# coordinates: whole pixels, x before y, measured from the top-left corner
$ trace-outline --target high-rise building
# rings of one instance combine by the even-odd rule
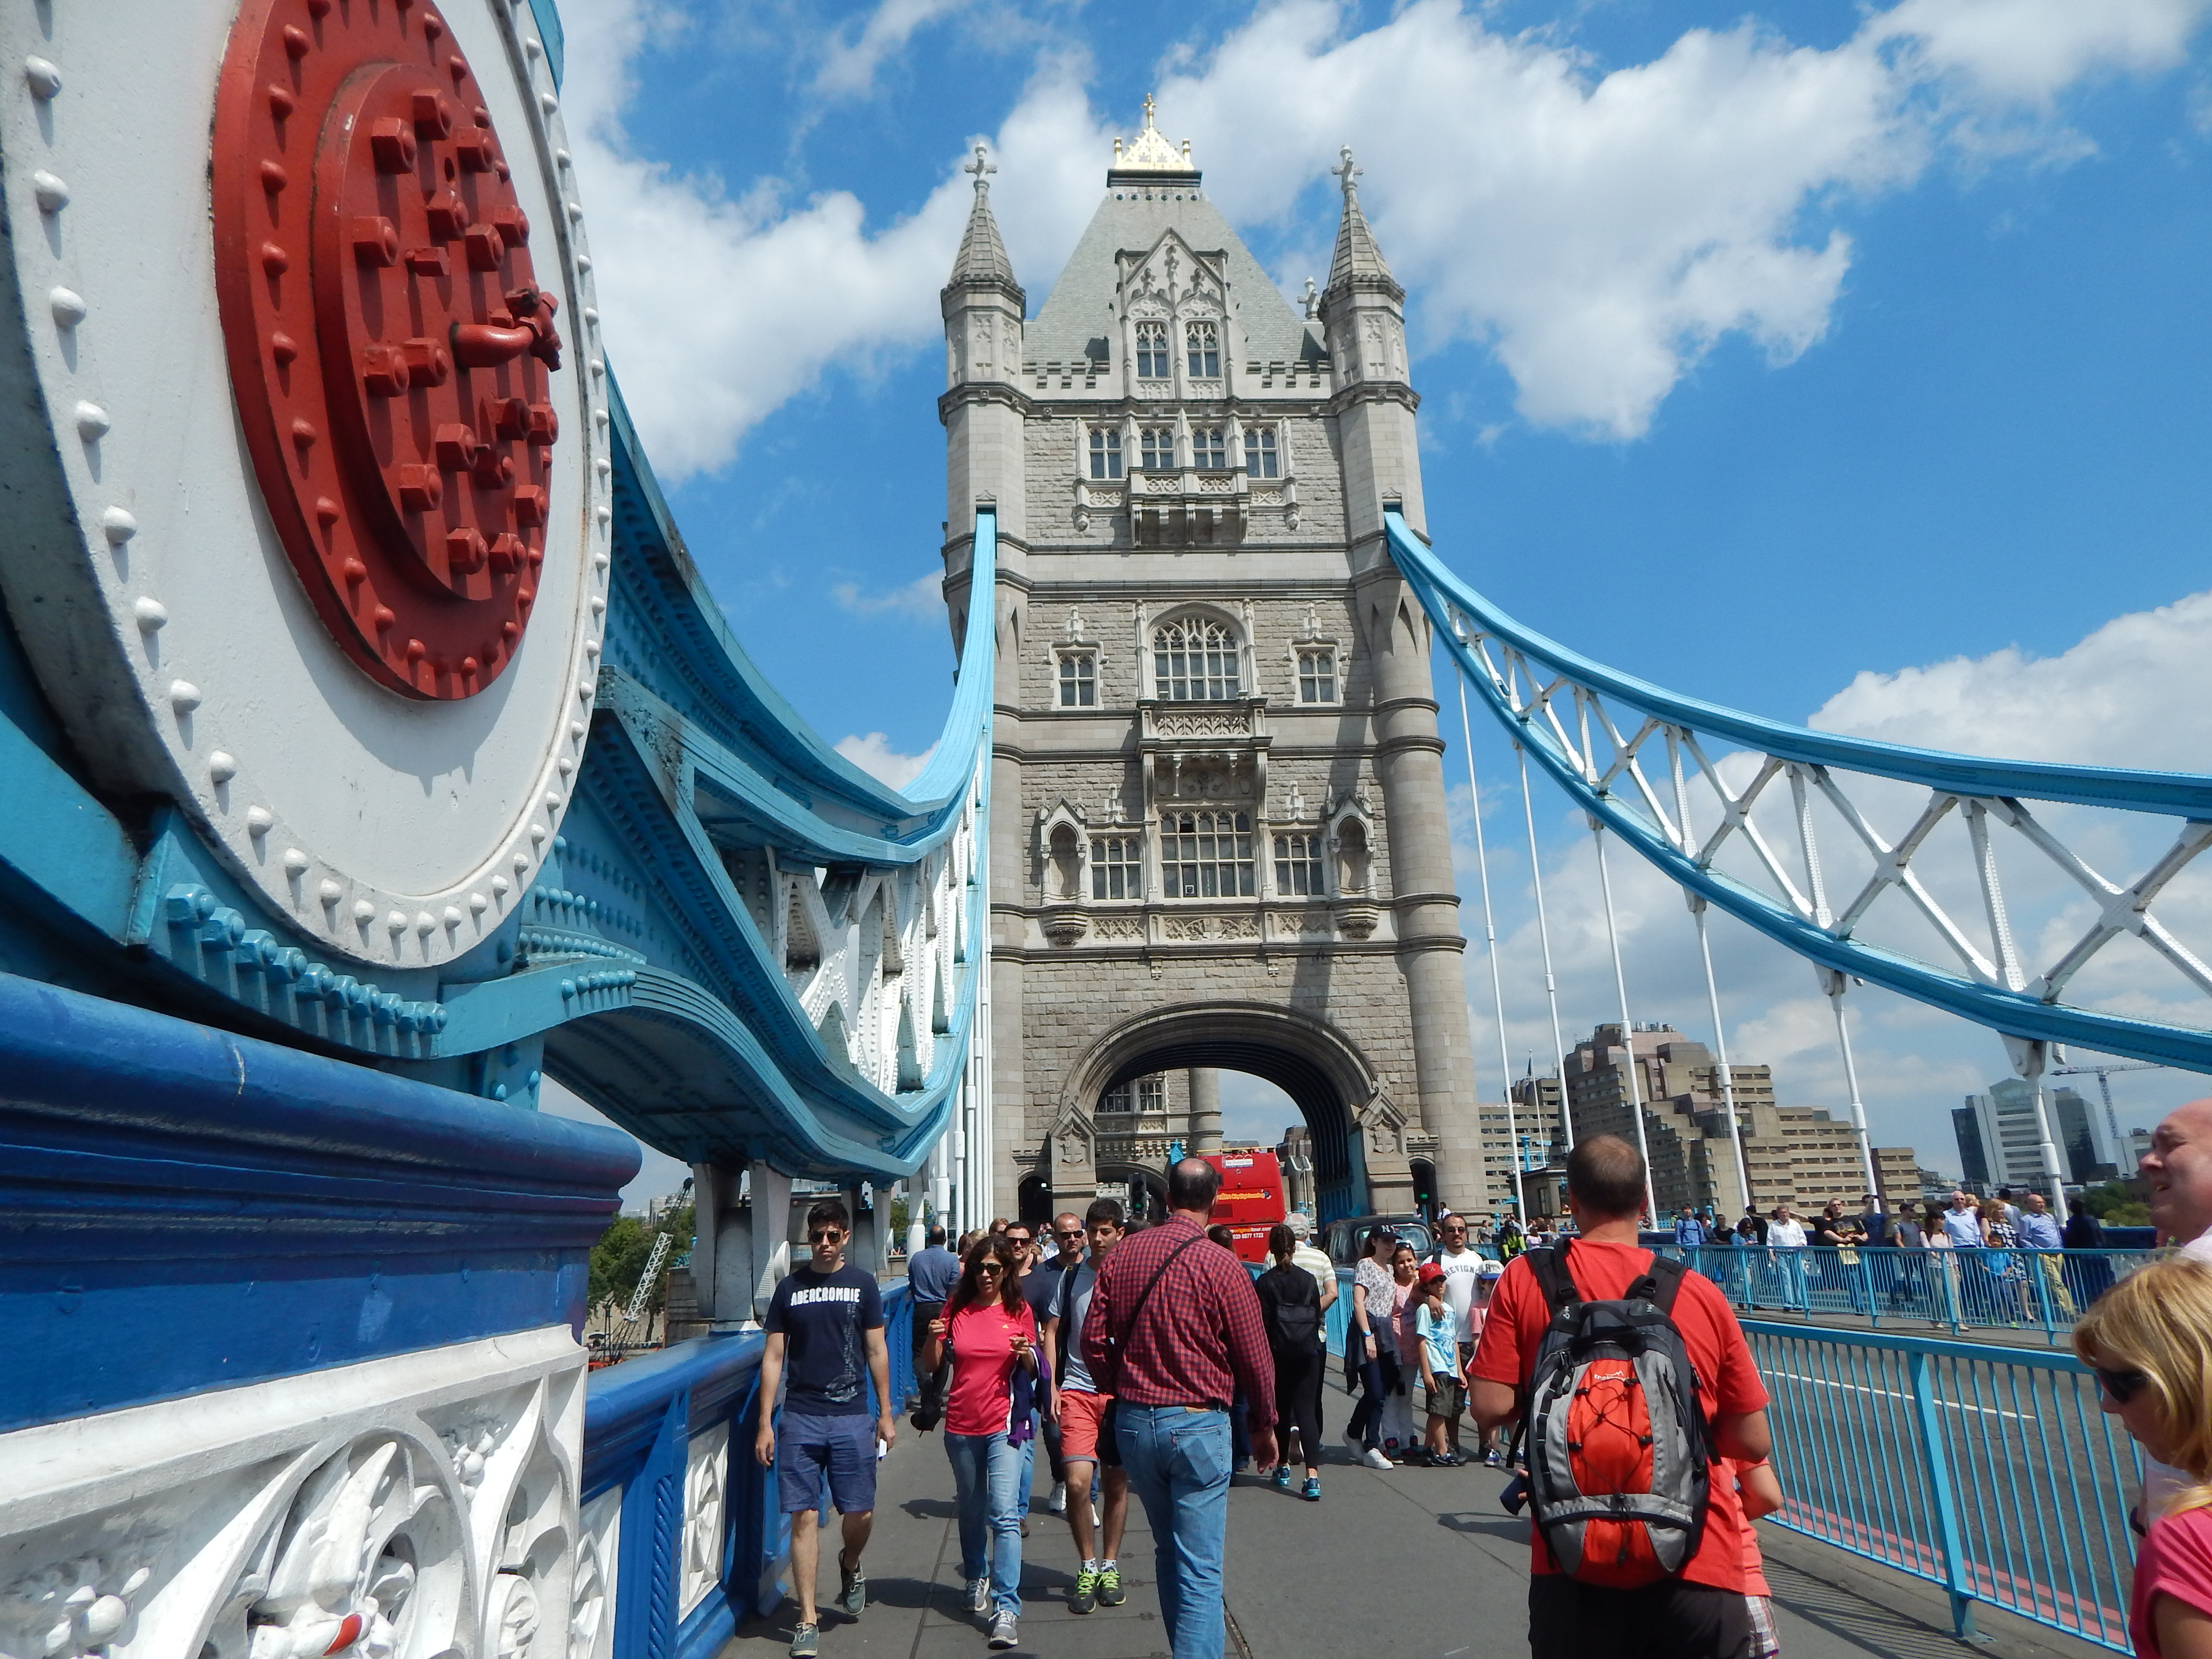
[[[1638,1138],[1626,1060],[1633,1055],[1655,1200],[1663,1214],[1686,1204],[1736,1216],[1748,1203],[1765,1213],[1783,1202],[1806,1212],[1838,1198],[1854,1210],[1867,1190],[1866,1161],[1856,1127],[1819,1107],[1777,1105],[1769,1066],[1737,1061],[1729,1066],[1740,1130],[1732,1138],[1718,1061],[1709,1048],[1663,1024],[1639,1025],[1626,1034],[1617,1023],[1601,1025],[1568,1055],[1565,1095],[1577,1138],[1611,1133],[1633,1141]],[[1908,1147],[1873,1147],[1877,1183],[1890,1203],[1917,1190],[1915,1153]]]
[[[2006,1187],[2049,1191],[2049,1175],[2045,1167],[2033,1085],[2016,1076],[1994,1082],[1986,1092],[1968,1097],[1964,1109],[1954,1109],[1954,1121],[1966,1174],[1970,1183],[1978,1176],[1986,1190]],[[2061,1112],[2047,1099],[2045,1108],[2053,1140],[2057,1146],[2063,1172],[2069,1158]],[[2067,1089],[2054,1092],[2071,1097],[2089,1139],[2087,1163],[2094,1164],[2094,1130],[2088,1127],[2086,1105],[2075,1091]]]
[[[2080,1185],[2117,1178],[2118,1168],[2100,1155],[2100,1138],[2088,1102],[2074,1087],[2060,1086],[2051,1092],[2049,1103],[2054,1115],[2051,1127],[2070,1182]]]
[[[1966,1105],[1952,1109],[1953,1127],[1965,1186],[1971,1192],[1987,1193],[1992,1187],[1990,1161],[1984,1144],[1979,1114],[1971,1096]]]

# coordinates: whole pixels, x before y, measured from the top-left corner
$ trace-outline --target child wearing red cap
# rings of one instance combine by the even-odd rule
[[[1460,1415],[1464,1405],[1465,1384],[1460,1364],[1457,1319],[1447,1299],[1445,1271],[1433,1261],[1419,1267],[1418,1284],[1420,1302],[1415,1318],[1421,1378],[1428,1398],[1427,1440],[1431,1467],[1453,1468],[1463,1461],[1459,1451]]]

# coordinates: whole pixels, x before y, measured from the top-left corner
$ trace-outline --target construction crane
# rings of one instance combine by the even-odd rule
[[[2108,1079],[2111,1073],[2166,1069],[2163,1065],[2141,1062],[2116,1062],[2096,1065],[2065,1066],[2052,1068],[2048,1076],[2094,1075],[2099,1082],[2112,1145],[2117,1155],[2124,1150],[2112,1092]]]
[[[664,1231],[657,1236],[653,1247],[625,1311],[623,1323],[610,1346],[619,1351],[628,1346],[645,1315],[654,1284],[672,1249],[673,1235]]]

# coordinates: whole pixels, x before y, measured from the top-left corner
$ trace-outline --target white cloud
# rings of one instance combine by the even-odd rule
[[[893,789],[902,789],[921,774],[934,751],[934,744],[919,755],[908,756],[892,750],[886,733],[873,731],[864,735],[848,735],[836,742],[836,752]]]
[[[865,592],[856,582],[844,581],[834,585],[830,590],[833,599],[843,610],[862,615],[891,613],[910,620],[926,622],[943,620],[946,614],[941,575],[933,571],[888,592],[878,593]]]
[[[2212,750],[2212,591],[2108,622],[2060,655],[2038,659],[2011,647],[1987,655],[1887,672],[1864,672],[1814,714],[1809,723],[1820,729],[1972,754],[2182,771],[2201,771]]]
[[[1784,363],[1824,337],[1844,288],[1852,246],[1826,218],[1836,198],[1902,188],[1946,153],[1978,162],[2007,151],[2069,160],[2087,148],[2049,109],[2084,76],[2156,73],[2179,64],[2212,0],[1904,0],[1832,49],[1798,47],[1758,25],[1686,32],[1656,60],[1603,74],[1549,34],[1494,34],[1468,0],[1420,0],[1362,33],[1331,0],[1279,0],[1161,82],[1162,119],[1194,140],[1212,195],[1242,223],[1285,219],[1348,140],[1366,169],[1363,194],[1426,342],[1486,342],[1515,379],[1524,419],[1621,441],[1641,434],[1673,388],[1722,337],[1740,333]],[[726,465],[749,429],[834,366],[860,367],[928,344],[940,328],[935,301],[971,198],[950,154],[942,184],[906,219],[878,224],[847,191],[789,203],[773,178],[734,195],[636,153],[621,125],[635,53],[663,18],[648,0],[603,0],[570,21],[570,132],[586,188],[611,352],[657,467],[672,479]],[[1091,112],[1085,59],[1063,47],[1043,57],[999,126],[994,200],[1018,273],[1039,302],[1097,201],[1111,129]],[[865,91],[881,64],[961,0],[884,0],[856,33],[831,39],[817,97]]]
[[[859,27],[841,29],[830,40],[813,86],[817,94],[827,98],[862,97],[872,90],[876,74],[885,60],[900,52],[919,29],[967,3],[969,0],[883,0]]]

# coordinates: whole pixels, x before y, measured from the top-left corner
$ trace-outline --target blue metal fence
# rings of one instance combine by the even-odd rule
[[[1864,1317],[1873,1329],[1926,1324],[1959,1334],[1972,1329],[2040,1334],[2047,1346],[2063,1346],[2081,1310],[2156,1254],[2148,1249],[2065,1250],[1937,1249],[1859,1247],[1776,1249],[1714,1245],[1688,1250],[1662,1245],[1663,1254],[1686,1257],[1696,1269],[1721,1286],[1739,1310]]]
[[[1960,1635],[1971,1635],[1973,1603],[1992,1605],[2124,1652],[2133,1539],[2126,1516],[2141,1475],[2133,1445],[2100,1412],[2095,1380],[2071,1355],[1866,1331],[1839,1331],[1748,1320],[1743,1325],[1772,1400],[1773,1462],[1789,1501],[1777,1519],[1782,1525],[1946,1588]]]
[[[710,1659],[747,1618],[772,1612],[783,1595],[789,1528],[777,1504],[774,1476],[752,1455],[761,1407],[757,1389],[764,1338],[752,1333],[696,1339],[592,1374],[586,1403],[582,1490],[587,1532],[598,1504],[619,1506],[610,1577],[611,1641],[605,1651],[622,1659]],[[914,1389],[908,1289],[902,1283],[884,1288],[887,1342],[893,1398],[902,1401]]]

